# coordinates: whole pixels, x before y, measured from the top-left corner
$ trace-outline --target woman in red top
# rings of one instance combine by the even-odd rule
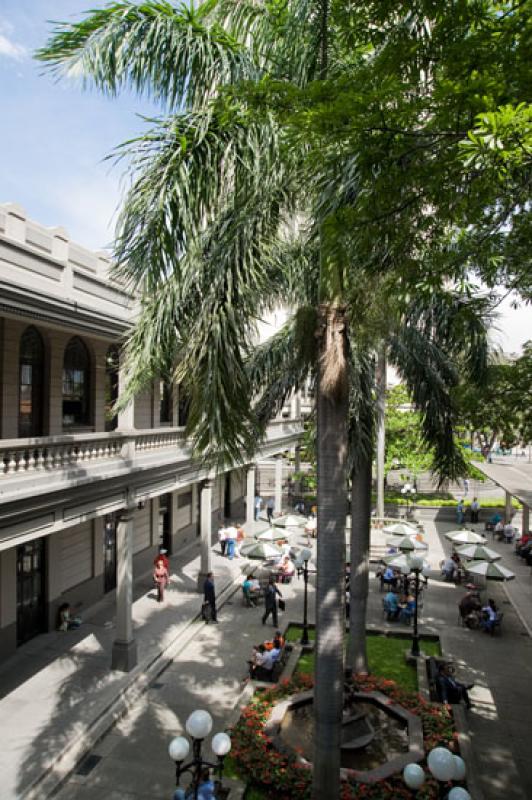
[[[161,557],[157,562],[153,574],[153,578],[157,588],[157,596],[158,602],[162,602],[164,599],[164,591],[169,579],[168,571],[164,564],[164,562]]]

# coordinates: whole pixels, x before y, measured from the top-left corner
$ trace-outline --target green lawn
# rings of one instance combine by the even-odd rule
[[[417,675],[414,666],[407,664],[405,658],[405,651],[410,645],[411,637],[392,637],[375,634],[367,634],[367,644],[369,667],[371,673],[395,681],[405,689],[417,691]],[[302,656],[298,664],[297,670],[307,673],[312,673],[314,669],[314,653],[309,653]],[[437,656],[441,654],[439,643],[434,641],[421,638],[421,649],[428,655]],[[292,625],[288,630],[286,635],[287,641],[298,641],[301,636],[301,628]],[[309,638],[314,640],[315,632],[312,628],[309,632]]]

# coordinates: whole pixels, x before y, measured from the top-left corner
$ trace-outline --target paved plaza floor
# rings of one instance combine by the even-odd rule
[[[48,796],[46,792],[30,788],[44,771],[67,766],[69,744],[86,739],[95,766],[87,775],[72,773],[57,794],[58,800],[141,800],[169,800],[172,796],[175,771],[167,753],[168,740],[181,731],[188,714],[195,708],[207,708],[215,719],[214,731],[224,728],[241,695],[246,664],[252,645],[261,641],[273,628],[261,624],[261,610],[244,607],[239,589],[243,560],[224,560],[214,547],[214,569],[222,599],[218,625],[206,625],[196,620],[201,599],[195,590],[199,555],[195,547],[172,559],[173,587],[163,608],[156,604],[148,575],[136,585],[134,614],[141,666],[137,671],[138,691],[126,699],[129,711],[110,727],[114,712],[113,701],[124,691],[133,676],[109,672],[114,606],[109,599],[99,604],[78,631],[46,634],[25,647],[0,670],[0,800]],[[493,637],[458,626],[457,603],[464,589],[441,581],[436,568],[448,546],[442,534],[453,524],[427,522],[425,527],[430,547],[429,560],[435,569],[425,599],[421,630],[440,634],[444,652],[455,660],[460,678],[476,684],[471,696],[475,707],[467,714],[479,781],[486,799],[522,800],[532,797],[532,759],[528,759],[528,734],[532,712],[532,640],[527,626],[532,613],[532,583],[529,570],[517,560],[510,545],[494,543],[518,578],[512,584],[489,587],[489,596],[494,596],[505,614],[501,634]],[[279,625],[302,617],[303,582],[298,580],[281,588],[288,604]],[[375,580],[371,580],[368,622],[371,626],[397,628],[382,618],[382,596]],[[310,586],[310,615],[313,619],[313,577]],[[89,742],[95,731],[104,734],[96,744]]]

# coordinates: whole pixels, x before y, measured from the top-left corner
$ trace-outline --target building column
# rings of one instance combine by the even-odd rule
[[[116,601],[116,634],[112,652],[112,669],[127,672],[131,671],[137,664],[137,646],[133,633],[132,607],[133,569],[134,508],[128,507],[122,512],[117,525],[117,578]]]
[[[246,471],[246,525],[249,526],[254,522],[255,498],[255,476],[256,472],[255,465],[248,465]]]
[[[513,513],[512,500],[512,496],[509,492],[505,491],[505,521],[507,522],[511,520]]]
[[[301,445],[296,445],[294,449],[294,472],[298,473],[301,472]]]
[[[213,480],[209,478],[201,482],[200,495],[200,572],[198,576],[198,591],[203,591],[203,585],[206,577],[212,570],[212,496]]]
[[[135,403],[132,399],[127,405],[118,411],[117,431],[126,433],[135,431]],[[135,442],[132,434],[130,439],[124,439],[122,447],[122,457],[127,460],[133,460],[135,456]],[[124,364],[120,363],[119,369],[118,386],[118,392],[119,396],[124,389],[127,381],[127,373]]]
[[[529,517],[530,507],[523,503],[522,506],[522,533],[523,535],[529,532]]]
[[[275,502],[274,511],[280,514],[282,511],[282,484],[283,462],[283,454],[279,454],[275,456],[275,495],[274,493]]]

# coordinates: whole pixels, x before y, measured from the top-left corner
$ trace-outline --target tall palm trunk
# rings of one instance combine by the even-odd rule
[[[325,304],[320,307],[319,353],[317,407],[318,538],[317,545],[316,642],[314,706],[315,716],[315,736],[313,791],[314,800],[340,797],[340,739],[343,703],[343,643],[345,627],[345,541],[348,397],[346,324],[344,308],[334,304]]]
[[[387,362],[385,345],[383,343],[379,350],[377,362],[376,379],[376,412],[377,428],[377,457],[376,461],[377,471],[377,517],[380,518],[384,517],[384,481],[385,459],[385,421],[386,399],[386,380]]]
[[[350,543],[351,563],[349,637],[346,658],[346,672],[359,673],[368,671],[366,644],[366,614],[369,583],[369,552],[370,546],[372,463],[371,454],[363,456],[359,463],[358,468],[352,472],[351,507],[351,532]]]

